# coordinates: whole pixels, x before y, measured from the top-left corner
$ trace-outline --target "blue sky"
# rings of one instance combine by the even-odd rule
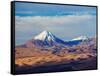
[[[57,16],[68,15],[74,15],[78,14],[76,15],[88,14],[95,15],[96,14],[96,10],[95,7],[91,7],[79,6],[73,6],[59,5],[55,5],[41,4],[26,3],[22,3],[16,2],[16,16],[52,16],[59,15]]]
[[[85,35],[91,37],[91,36],[95,36],[96,32],[96,7],[77,6],[62,5],[58,5],[42,4],[26,3],[22,3],[16,2],[15,7],[16,23],[15,21],[16,33],[16,45],[19,44],[21,44],[25,42],[35,36],[41,32],[45,30],[47,30],[51,32],[58,37],[64,40],[69,40],[76,37],[81,35]]]

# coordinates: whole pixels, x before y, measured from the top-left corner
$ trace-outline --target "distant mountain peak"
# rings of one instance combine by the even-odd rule
[[[41,33],[34,37],[34,39],[33,39],[35,44],[41,46],[55,46],[60,44],[63,45],[64,43],[65,42],[54,35],[50,32],[45,30],[46,31],[41,32]]]
[[[78,37],[77,37],[73,39],[72,38],[72,42],[74,40],[87,40],[89,38],[86,36],[80,36]]]
[[[36,40],[42,40],[42,41],[46,40],[51,41],[49,40],[54,40],[55,39],[54,35],[50,32],[45,30],[45,31],[42,32],[33,38]]]

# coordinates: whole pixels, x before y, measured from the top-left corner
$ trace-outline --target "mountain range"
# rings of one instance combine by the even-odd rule
[[[28,40],[25,44],[17,46],[18,47],[44,47],[42,48],[46,47],[45,48],[49,47],[58,46],[63,47],[76,45],[80,44],[82,42],[89,42],[90,39],[89,38],[85,36],[81,36],[68,41],[65,41],[55,36],[55,35],[48,31],[44,31],[42,32],[30,40]]]

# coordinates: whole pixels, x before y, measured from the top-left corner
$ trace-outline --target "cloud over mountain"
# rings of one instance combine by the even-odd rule
[[[67,37],[71,38],[76,37],[82,35],[92,36],[95,35],[96,27],[96,16],[92,15],[71,15],[67,16],[26,16],[22,17],[24,16],[19,17],[21,16],[16,16],[16,20],[15,25],[16,23],[16,30],[17,28],[16,33],[17,37],[21,36],[20,37],[22,40],[23,35],[19,35],[19,31],[20,33],[21,34],[26,34],[26,37],[29,33],[32,36],[34,36],[40,32],[44,30],[52,31],[55,35],[56,34],[63,39],[68,39]],[[63,33],[63,35],[59,33],[59,32]],[[66,38],[65,35],[67,36]]]

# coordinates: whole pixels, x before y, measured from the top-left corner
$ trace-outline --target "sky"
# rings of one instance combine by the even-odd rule
[[[61,39],[67,41],[65,40],[70,40],[74,38],[79,36],[83,36],[92,37],[96,35],[96,7],[79,6],[65,5],[61,5],[45,4],[29,3],[16,2],[15,5],[15,26],[16,32],[15,30],[16,41],[16,45],[22,44],[29,40],[33,38],[40,33],[45,30],[49,31]]]

